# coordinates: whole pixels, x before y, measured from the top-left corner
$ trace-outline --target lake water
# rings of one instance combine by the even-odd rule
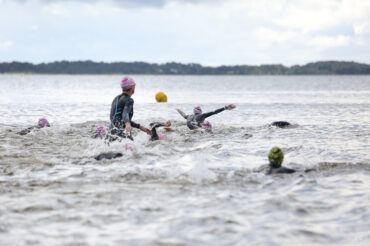
[[[132,76],[136,81],[134,121],[147,126],[152,121],[172,121],[174,131],[164,133],[167,139],[150,143],[147,135],[134,129],[134,142],[124,141],[107,145],[101,140],[90,138],[98,125],[108,125],[110,106],[114,97],[120,93],[120,76],[14,75],[0,75],[0,245],[287,245],[370,245],[370,76]],[[179,108],[190,114],[194,106],[200,105],[205,113],[233,102],[238,108],[207,118],[213,124],[213,133],[188,130],[184,121],[174,109]],[[297,173],[290,175],[266,175],[258,169],[267,163],[267,153],[274,146],[280,146],[285,153],[284,166],[297,169]],[[52,126],[20,137],[16,132],[36,124],[40,117],[46,117]],[[108,151],[122,152],[125,156],[112,160],[95,161],[94,156]],[[155,103],[154,95],[158,90],[167,93],[169,102],[164,104]],[[269,125],[279,120],[289,121],[294,126],[283,130]],[[133,145],[134,151],[125,151],[125,144]],[[311,167],[315,171],[303,172]]]

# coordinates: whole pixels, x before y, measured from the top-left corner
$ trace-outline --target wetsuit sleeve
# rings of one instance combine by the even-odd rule
[[[34,128],[37,128],[35,127],[30,127],[28,128],[23,130],[19,132],[16,133],[19,135],[26,135],[31,132]]]
[[[183,118],[188,119],[188,115],[185,114],[182,110],[178,109],[177,110],[178,112]]]
[[[154,123],[150,123],[151,130],[152,129],[154,129],[158,127],[162,127],[166,125],[165,123],[157,122],[152,122]]]
[[[131,99],[127,100],[126,100],[122,113],[122,121],[125,123],[130,122],[131,124],[130,117],[130,112],[132,111],[133,105],[133,100],[129,100]]]
[[[217,114],[225,110],[225,107],[218,109],[214,111],[202,114],[202,118],[204,119],[211,116],[215,114]]]
[[[122,121],[125,123],[130,122],[131,126],[135,128],[140,128],[140,124],[136,123],[130,119],[130,113],[132,113],[133,109],[133,104],[134,102],[131,98],[127,100],[124,106],[122,113]]]
[[[135,128],[140,128],[140,124],[136,123],[132,121],[130,121],[131,126]]]
[[[156,131],[156,127],[154,127],[150,130],[152,131],[152,135],[150,140],[152,141],[159,140],[159,137]]]

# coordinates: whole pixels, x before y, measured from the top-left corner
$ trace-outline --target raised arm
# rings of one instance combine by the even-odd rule
[[[202,116],[204,119],[211,116],[215,114],[217,114],[225,110],[231,110],[235,108],[235,105],[231,104],[226,106],[225,106],[221,108],[217,109],[213,111],[202,114]]]
[[[188,116],[188,115],[185,114],[182,110],[178,109],[175,110],[183,117],[183,118],[187,120]]]

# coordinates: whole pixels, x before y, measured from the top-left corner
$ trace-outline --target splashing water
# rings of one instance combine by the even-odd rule
[[[344,245],[353,244],[366,245],[370,240],[370,195],[368,191],[370,170],[369,139],[370,77],[364,76],[265,77],[241,76],[132,76],[136,82],[134,121],[147,126],[152,122],[171,120],[173,132],[158,128],[158,133],[167,136],[164,140],[151,142],[145,133],[132,130],[135,141],[125,140],[108,145],[101,139],[91,138],[99,125],[107,127],[111,101],[119,92],[120,76],[64,76],[0,75],[0,214],[0,245],[21,245],[123,245],[294,245],[299,244]],[[230,103],[235,103],[238,108],[212,116],[212,132],[189,131],[175,108],[191,113],[194,106],[200,105],[205,113]],[[284,165],[298,170],[296,174],[268,176],[258,169],[267,162],[267,152],[275,145],[281,147],[285,154]],[[22,137],[15,133],[35,124],[40,117],[47,117],[52,127],[35,130]],[[96,161],[93,157],[103,152],[118,152],[124,155],[120,158]],[[154,95],[159,89],[168,95],[168,104],[154,103]],[[289,121],[293,126],[282,130],[269,124],[278,120]]]

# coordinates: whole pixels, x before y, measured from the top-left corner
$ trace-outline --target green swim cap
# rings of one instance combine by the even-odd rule
[[[282,151],[279,147],[273,147],[270,151],[268,155],[268,158],[270,163],[274,168],[278,168],[281,167],[284,157],[284,153]]]

